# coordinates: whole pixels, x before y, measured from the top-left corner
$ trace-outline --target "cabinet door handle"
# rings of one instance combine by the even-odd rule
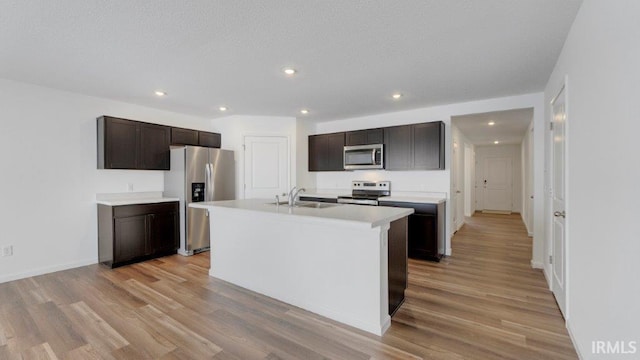
[[[566,216],[566,215],[565,211],[559,212],[561,211],[555,211],[554,214],[555,217],[560,217],[565,218]]]

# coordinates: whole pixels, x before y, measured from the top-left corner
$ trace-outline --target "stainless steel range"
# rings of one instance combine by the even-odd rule
[[[338,196],[337,203],[348,204],[371,205],[378,206],[378,198],[390,195],[390,181],[352,181],[351,190],[352,188],[352,196]]]

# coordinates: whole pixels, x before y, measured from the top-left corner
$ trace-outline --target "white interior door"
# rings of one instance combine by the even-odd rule
[[[552,290],[561,311],[565,315],[566,297],[566,248],[565,203],[566,199],[565,194],[565,163],[566,123],[567,121],[565,91],[564,87],[552,102],[552,192],[552,209],[553,213],[552,226]]]
[[[483,190],[484,210],[507,212],[511,212],[512,206],[512,157],[487,157],[485,160],[484,169]]]
[[[244,198],[248,199],[253,198],[258,198],[271,199],[278,195],[287,192],[289,187],[289,178],[290,158],[288,148],[288,138],[281,136],[246,136],[244,139],[245,150],[244,155]]]

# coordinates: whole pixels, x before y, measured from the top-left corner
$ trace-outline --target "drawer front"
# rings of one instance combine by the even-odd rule
[[[175,202],[156,203],[150,204],[139,204],[131,205],[115,206],[113,210],[113,214],[114,218],[118,218],[151,214],[157,214],[170,212],[174,211],[178,211],[179,207],[179,202],[175,201]]]

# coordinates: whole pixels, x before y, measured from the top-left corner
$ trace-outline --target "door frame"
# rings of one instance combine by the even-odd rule
[[[565,199],[564,203],[565,213],[568,208],[569,200],[569,173],[567,170],[569,166],[569,159],[568,152],[569,138],[568,134],[569,126],[569,98],[568,75],[565,75],[561,83],[556,88],[555,96],[549,102],[549,116],[547,120],[548,138],[548,158],[547,156],[549,174],[546,200],[548,204],[545,208],[546,212],[545,216],[547,223],[548,248],[546,254],[547,258],[545,263],[548,267],[549,283],[550,289],[554,294],[553,266],[550,261],[553,254],[554,245],[553,226],[554,217],[553,188],[554,181],[553,150],[554,132],[551,128],[551,124],[553,116],[553,104],[564,91],[564,101],[565,107],[564,111],[566,116],[564,135],[564,195]],[[564,218],[564,225],[564,312],[561,312],[567,322],[569,318],[570,280],[569,268],[570,260],[569,252],[570,248],[570,223],[569,218]]]
[[[475,164],[475,152],[472,145],[464,142],[464,196],[464,216],[467,217],[473,216],[475,212]]]
[[[246,139],[249,137],[280,138],[285,138],[287,145],[287,188],[291,188],[292,179],[291,177],[292,171],[291,166],[292,162],[291,155],[291,138],[288,134],[274,133],[243,133],[242,136],[242,163],[238,164],[240,169],[241,175],[239,178],[242,179],[241,188],[242,199],[246,199],[246,183],[247,183],[245,167],[246,155]]]

